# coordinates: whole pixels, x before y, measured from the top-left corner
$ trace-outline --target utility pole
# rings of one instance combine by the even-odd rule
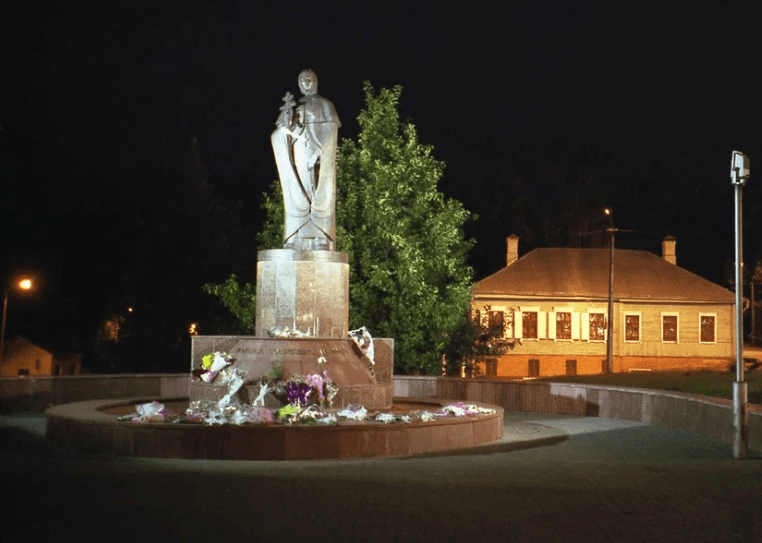
[[[610,208],[605,208],[604,213],[608,216],[610,224],[608,231],[610,235],[609,281],[608,304],[607,327],[607,346],[606,369],[607,374],[613,374],[613,351],[614,335],[613,331],[614,309],[614,265],[615,243],[615,235],[616,229],[613,222],[613,214]]]
[[[2,317],[2,321],[0,335],[0,366],[5,362],[5,335],[8,301],[9,293],[12,287],[25,291],[32,289],[33,283],[31,279],[27,278],[22,278],[10,284],[6,284],[4,290]]]
[[[743,350],[743,299],[742,294],[743,286],[742,227],[742,189],[750,175],[750,163],[749,158],[739,151],[733,151],[731,159],[731,182],[734,187],[735,201],[735,328],[736,380],[733,384],[733,424],[734,430],[733,453],[735,459],[743,459],[747,457],[748,437],[747,384],[744,379]]]

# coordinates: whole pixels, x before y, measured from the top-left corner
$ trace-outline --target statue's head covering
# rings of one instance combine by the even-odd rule
[[[317,94],[318,79],[316,73],[310,69],[306,69],[299,73],[298,80],[299,86],[304,95]],[[308,83],[307,86],[303,83]]]

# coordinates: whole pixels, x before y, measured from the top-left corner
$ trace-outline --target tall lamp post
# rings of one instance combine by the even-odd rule
[[[607,342],[606,365],[606,373],[609,374],[613,373],[613,344],[614,336],[613,331],[614,309],[614,259],[615,237],[616,228],[614,227],[612,210],[606,207],[603,212],[608,216],[609,220],[610,226],[607,230],[610,235],[609,281],[608,305],[607,328]]]
[[[731,182],[734,187],[735,202],[735,324],[736,380],[733,384],[733,419],[734,432],[733,451],[735,459],[742,459],[747,457],[748,434],[747,385],[744,379],[743,352],[742,265],[742,189],[750,175],[750,163],[749,158],[739,151],[733,151],[731,159]]]
[[[4,361],[4,340],[6,324],[7,308],[8,304],[9,292],[13,287],[26,291],[30,290],[33,285],[32,280],[28,278],[23,278],[5,286],[4,292],[2,318],[2,322],[0,334],[0,366]]]

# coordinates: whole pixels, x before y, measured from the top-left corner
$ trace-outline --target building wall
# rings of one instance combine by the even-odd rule
[[[70,354],[68,355],[58,355],[54,356],[51,375],[56,376],[63,376],[78,375],[82,373],[81,354]]]
[[[691,357],[732,358],[734,354],[733,339],[734,335],[732,306],[707,304],[698,305],[656,304],[644,304],[629,303],[619,305],[615,323],[619,324],[618,347],[617,354],[624,356]],[[640,342],[634,343],[625,342],[621,332],[625,313],[641,313],[642,317]],[[678,314],[678,338],[676,343],[666,343],[662,341],[662,318],[663,314]],[[715,315],[716,329],[715,341],[711,343],[700,343],[700,315]]]
[[[512,352],[519,354],[557,355],[564,354],[593,355],[601,354],[605,357],[606,349],[606,344],[605,340],[596,341],[582,338],[581,328],[583,319],[579,318],[575,339],[568,340],[562,339],[548,339],[548,315],[559,309],[570,309],[572,313],[580,315],[596,312],[607,313],[607,304],[603,303],[584,302],[574,301],[549,302],[525,299],[525,300],[484,302],[480,300],[471,304],[473,309],[481,310],[482,321],[486,323],[485,316],[486,307],[489,306],[490,310],[506,312],[505,321],[511,320],[517,310],[538,310],[545,322],[538,339],[527,338],[523,330],[521,342]],[[516,337],[515,325],[511,323],[506,325],[505,337],[510,338]]]
[[[733,346],[732,305],[686,303],[680,304],[620,302],[614,306],[614,372],[624,372],[633,370],[678,371],[707,369],[725,371],[734,357]],[[538,319],[544,319],[544,323],[538,326],[538,339],[527,338],[522,328],[520,344],[504,355],[479,361],[477,367],[481,375],[501,377],[542,377],[571,374],[601,374],[606,356],[606,332],[602,340],[590,339],[589,320],[592,313],[607,313],[607,303],[575,300],[554,300],[544,301],[528,299],[506,300],[479,300],[472,301],[472,310],[479,310],[483,324],[488,322],[487,310],[504,312],[506,338],[515,338],[519,333],[515,323],[516,311],[538,310]],[[552,322],[555,312],[572,312],[573,339],[559,339]],[[700,315],[713,316],[715,321],[714,342],[700,342]],[[677,341],[662,341],[663,316],[677,316]],[[638,341],[625,340],[625,319],[626,315],[637,315],[640,324]]]
[[[477,364],[477,376],[512,378],[525,378],[530,376],[530,360],[536,360],[537,372],[530,377],[546,377],[567,374],[567,361],[575,361],[568,365],[574,368],[574,372],[569,374],[584,375],[602,374],[602,363],[605,363],[605,351],[603,356],[536,354],[523,354],[513,353],[487,359],[480,360]]]
[[[603,373],[606,359],[605,353],[601,356],[514,354],[513,353],[497,357],[481,359],[476,365],[476,376],[508,378],[549,377],[568,375],[593,375]],[[623,373],[633,371],[728,371],[733,367],[733,361],[728,358],[668,357],[631,357],[613,356],[613,369],[615,373]],[[533,363],[536,368],[530,368],[530,360],[537,360]]]
[[[3,364],[0,368],[0,376],[5,377],[15,377],[20,375],[20,371],[23,375],[34,376],[51,375],[52,371],[53,354],[23,339],[18,340],[14,340],[7,345]]]

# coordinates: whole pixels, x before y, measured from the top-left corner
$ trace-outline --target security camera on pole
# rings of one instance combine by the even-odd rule
[[[736,362],[736,380],[733,384],[733,413],[734,437],[733,446],[734,458],[742,459],[747,457],[748,435],[747,384],[744,379],[743,352],[742,265],[742,189],[750,175],[750,163],[749,158],[739,151],[733,151],[731,161],[731,181],[734,187],[735,195],[735,340]]]

